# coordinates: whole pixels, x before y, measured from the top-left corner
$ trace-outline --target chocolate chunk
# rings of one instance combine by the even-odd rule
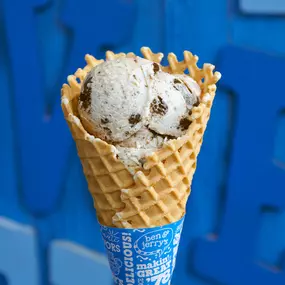
[[[166,104],[160,96],[159,95],[157,100],[156,97],[152,102],[150,106],[150,111],[153,113],[158,114],[162,116],[166,114],[168,110],[168,106]]]
[[[168,140],[177,138],[175,136],[167,135],[158,134],[158,133],[153,130],[148,127],[150,126],[147,126],[148,130],[152,133],[153,138],[157,137],[166,138]]]
[[[107,127],[102,128],[105,130],[107,135],[110,136],[112,133],[112,131]]]
[[[161,137],[168,139],[166,140],[176,139],[176,137],[171,135],[161,135]]]
[[[160,69],[159,64],[155,63],[153,63],[153,69],[154,73],[158,72]]]
[[[106,124],[109,123],[109,119],[107,118],[102,118],[101,121],[102,124]]]
[[[153,137],[155,137],[159,134],[157,133],[153,130],[149,128],[149,125],[146,126],[151,133],[152,133]]]
[[[173,82],[175,83],[173,84],[181,84],[182,83],[179,79],[175,78]]]
[[[146,158],[141,158],[140,157],[139,162],[141,165],[142,167],[146,161]]]
[[[195,104],[193,104],[193,106],[198,107],[200,103],[199,99],[198,98]]]
[[[132,114],[129,118],[129,122],[132,126],[132,127],[141,121],[141,119],[142,119],[140,114]]]
[[[187,130],[191,123],[191,121],[187,118],[182,118],[180,121],[180,127],[182,131],[183,131]]]
[[[79,97],[79,101],[82,102],[82,106],[84,109],[88,109],[90,107],[91,103],[91,94],[92,90],[90,85],[92,82],[92,76],[89,76],[85,81],[81,92]]]

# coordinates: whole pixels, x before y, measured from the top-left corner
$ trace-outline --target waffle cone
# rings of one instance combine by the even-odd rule
[[[185,135],[180,138],[167,141],[161,148],[146,158],[143,166],[135,169],[130,169],[121,162],[116,154],[116,147],[89,134],[82,125],[78,115],[77,106],[81,85],[87,73],[95,66],[103,62],[89,55],[85,57],[87,64],[83,69],[78,69],[75,74],[68,77],[69,84],[64,84],[62,88],[62,107],[64,115],[76,144],[90,192],[93,198],[99,222],[106,226],[122,228],[148,228],[167,224],[177,221],[184,216],[187,200],[189,196],[193,177],[196,167],[196,163],[209,117],[216,90],[216,83],[221,75],[217,72],[213,73],[214,65],[204,64],[202,69],[197,67],[198,57],[193,55],[189,52],[184,51],[184,61],[178,62],[176,57],[172,52],[168,56],[169,66],[161,67],[164,71],[177,74],[182,73],[187,69],[192,78],[198,82],[202,91],[200,103],[197,107],[193,107],[190,117],[192,122]],[[161,53],[155,54],[148,48],[141,48],[142,53],[145,58],[160,63],[163,57]],[[106,59],[113,59],[121,56],[134,57],[133,53],[128,54],[107,52]]]

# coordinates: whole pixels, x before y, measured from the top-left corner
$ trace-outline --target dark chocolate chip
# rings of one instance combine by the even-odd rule
[[[139,158],[139,163],[140,163],[142,167],[146,161],[146,159],[145,158],[141,158],[140,160]]]
[[[149,125],[146,126],[151,133],[152,133],[153,137],[155,137],[159,134],[157,133],[153,130],[149,128]]]
[[[102,128],[105,130],[108,136],[112,135],[112,131],[107,127]]]
[[[79,101],[80,101],[82,102],[82,106],[84,109],[88,109],[90,107],[91,103],[91,95],[92,91],[91,86],[87,86],[92,83],[92,76],[88,76],[90,77],[87,77],[84,83],[82,90],[81,94],[80,92]]]
[[[176,137],[171,135],[161,135],[162,137],[168,139],[166,140],[176,139]]]
[[[187,130],[191,123],[191,121],[187,118],[182,118],[180,121],[180,127],[182,131],[183,131]]]
[[[102,118],[101,121],[102,124],[106,124],[109,123],[109,119],[107,118]]]
[[[193,106],[198,107],[200,103],[199,99],[198,98],[195,104],[193,104]]]
[[[130,133],[127,131],[125,132],[125,136],[129,136]]]
[[[182,83],[179,79],[175,78],[174,80],[174,84],[181,84]]]
[[[158,72],[160,69],[159,65],[157,63],[153,63],[153,69],[154,73]]]
[[[129,122],[132,126],[132,127],[141,121],[141,119],[142,119],[140,114],[132,114],[129,118]]]
[[[150,111],[153,113],[157,114],[162,115],[162,116],[166,114],[168,110],[168,106],[166,104],[160,96],[159,95],[157,100],[156,97],[152,102],[150,106]]]
[[[164,135],[156,133],[155,131],[149,128],[149,126],[147,126],[148,130],[152,133],[154,139],[156,137],[166,138],[167,140],[174,139],[177,137],[169,135]]]

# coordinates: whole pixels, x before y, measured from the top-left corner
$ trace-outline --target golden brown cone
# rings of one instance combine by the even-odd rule
[[[197,159],[215,95],[217,82],[221,76],[218,72],[213,73],[214,65],[204,64],[202,69],[197,67],[198,57],[185,50],[183,61],[179,62],[173,52],[168,55],[169,66],[161,67],[165,71],[171,73],[184,73],[187,68],[192,78],[198,82],[202,91],[200,104],[192,109],[190,117],[192,122],[187,132],[183,137],[166,142],[163,147],[145,159],[144,165],[134,170],[128,169],[117,157],[115,147],[89,134],[84,128],[78,116],[77,103],[80,92],[81,85],[87,73],[95,66],[103,62],[89,55],[85,57],[87,64],[83,69],[78,69],[75,74],[68,77],[69,84],[64,84],[62,88],[62,107],[64,115],[74,138],[88,184],[89,190],[93,197],[98,218],[100,223],[106,226],[122,228],[138,228],[153,227],[168,224],[176,221],[183,217],[190,192],[191,183],[195,172]],[[140,50],[145,58],[160,63],[163,57],[162,53],[155,54],[148,48],[144,47]],[[133,53],[126,54],[122,53],[118,54],[109,51],[105,54],[108,60],[123,56],[134,57]]]

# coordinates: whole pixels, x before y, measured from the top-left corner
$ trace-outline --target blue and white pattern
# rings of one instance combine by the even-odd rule
[[[108,258],[110,267],[112,272],[114,276],[118,276],[120,273],[122,265],[122,261],[118,258],[115,258],[113,253],[112,252],[108,252]]]
[[[115,284],[126,284],[130,285],[135,284],[145,285],[143,284],[154,285],[170,284],[171,279],[175,266],[179,243],[183,225],[184,218],[174,223],[160,227],[143,229],[120,229],[101,226],[101,231],[105,246],[108,255],[110,267],[113,274]]]

